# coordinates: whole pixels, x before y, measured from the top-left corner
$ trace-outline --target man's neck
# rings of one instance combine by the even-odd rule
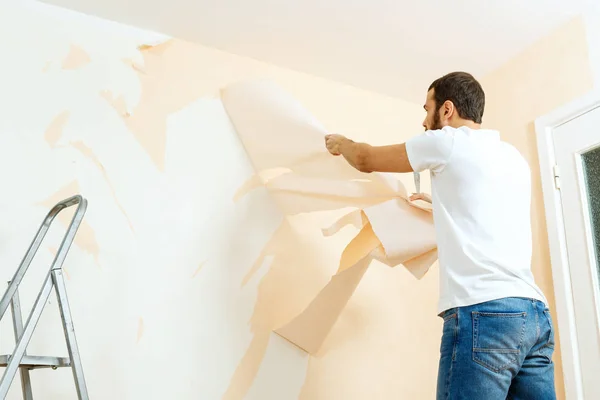
[[[481,129],[481,124],[475,123],[474,121],[462,119],[457,119],[457,120],[450,123],[449,125],[454,128],[457,129],[461,127],[467,127],[471,129],[476,130]]]

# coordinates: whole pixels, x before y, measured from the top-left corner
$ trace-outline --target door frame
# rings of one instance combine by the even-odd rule
[[[555,297],[556,305],[557,323],[559,331],[566,399],[583,399],[583,389],[575,315],[568,257],[560,192],[555,186],[556,172],[556,164],[553,135],[554,129],[600,106],[600,89],[595,89],[587,94],[535,120],[535,126],[544,203]]]

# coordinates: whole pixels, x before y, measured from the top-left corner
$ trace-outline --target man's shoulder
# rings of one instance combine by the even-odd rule
[[[504,165],[509,166],[513,172],[520,172],[528,174],[532,171],[531,170],[530,165],[527,159],[517,147],[511,143],[503,140],[498,143],[500,147],[497,154],[501,156],[503,160]]]

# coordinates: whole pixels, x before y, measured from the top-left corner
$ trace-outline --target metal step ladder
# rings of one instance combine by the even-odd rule
[[[44,220],[0,302],[0,321],[10,305],[12,313],[16,346],[12,354],[0,356],[0,367],[6,367],[0,382],[0,399],[5,399],[18,369],[20,373],[22,390],[24,400],[33,400],[29,371],[33,369],[70,367],[73,373],[78,399],[89,399],[85,382],[81,360],[76,340],[72,318],[68,303],[62,267],[64,261],[83,218],[87,207],[87,200],[78,195],[59,202],[53,207]],[[18,288],[29,266],[56,216],[65,209],[75,205],[79,205],[76,210],[29,316],[24,326],[19,301]],[[26,350],[53,288],[55,289],[61,316],[69,357],[28,356]]]

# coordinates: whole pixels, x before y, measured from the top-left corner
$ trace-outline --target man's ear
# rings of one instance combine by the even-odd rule
[[[446,100],[443,105],[443,113],[444,117],[450,119],[452,116],[455,110],[454,105],[451,100]]]

